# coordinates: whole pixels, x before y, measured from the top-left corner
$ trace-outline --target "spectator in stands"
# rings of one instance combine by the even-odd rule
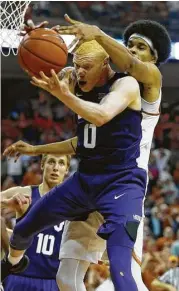
[[[41,183],[42,177],[40,169],[40,166],[38,162],[37,161],[33,161],[28,170],[25,174],[22,181],[22,185],[28,186],[29,185],[39,185]]]
[[[176,241],[173,242],[171,246],[171,252],[173,255],[178,257],[179,259],[179,227],[177,233],[176,237]],[[179,220],[178,222],[178,227],[179,225]]]
[[[166,246],[170,247],[174,240],[174,233],[172,228],[168,226],[164,229],[163,234],[163,236],[157,239],[156,244],[158,251],[159,251],[163,250],[165,246]]]
[[[174,167],[173,172],[173,179],[177,188],[179,189],[179,161],[177,161]]]
[[[17,161],[16,163],[15,163],[13,158],[11,158],[7,159],[7,175],[11,177],[14,181],[14,183],[18,185],[21,182],[23,173],[23,164],[21,156]]]
[[[144,255],[142,266],[141,268],[143,281],[147,288],[151,291],[156,291],[156,289],[152,289],[152,285],[151,285],[154,279],[157,278],[162,269],[165,267],[162,260],[161,260],[159,255],[155,253],[149,253],[149,252]]]
[[[151,209],[150,226],[150,227],[152,231],[153,235],[155,238],[159,238],[162,234],[162,223],[158,207],[154,207]]]
[[[158,279],[154,279],[152,283],[152,286],[161,288],[163,291],[163,289],[169,291],[179,291],[179,267],[177,267],[178,263],[178,258],[173,256],[172,255],[169,259],[169,261],[170,269],[167,271],[161,276]]]
[[[161,175],[162,171],[163,171],[167,168],[169,160],[171,155],[171,151],[162,147],[159,148],[155,150],[154,149],[152,153],[155,159],[157,168],[158,168],[159,173],[159,177]]]
[[[168,177],[164,182],[163,180],[162,190],[162,194],[164,194],[164,198],[166,203],[170,205],[171,204],[173,204],[176,199],[179,195],[179,191],[176,186],[172,179],[172,177]]]

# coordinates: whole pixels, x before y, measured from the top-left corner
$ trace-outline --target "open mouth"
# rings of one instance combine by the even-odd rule
[[[79,86],[83,86],[86,85],[87,81],[85,81],[79,80],[78,82]]]
[[[58,178],[59,176],[55,174],[51,174],[51,177],[54,178]]]

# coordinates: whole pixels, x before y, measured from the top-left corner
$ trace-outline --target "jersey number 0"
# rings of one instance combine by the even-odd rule
[[[93,124],[86,124],[84,127],[84,147],[87,148],[94,148],[96,145],[96,126]]]

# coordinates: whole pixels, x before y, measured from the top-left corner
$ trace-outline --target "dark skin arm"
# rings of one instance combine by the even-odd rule
[[[148,62],[143,62],[138,59],[132,55],[126,47],[119,43],[114,39],[103,32],[99,27],[92,25],[85,24],[72,19],[67,15],[65,15],[65,20],[72,26],[63,26],[57,27],[54,29],[60,33],[58,34],[63,34],[74,35],[76,36],[75,40],[70,44],[69,49],[73,47],[76,43],[75,51],[84,41],[96,40],[105,50],[109,55],[113,63],[118,67],[121,72],[127,72],[136,79],[136,80],[145,84],[151,84],[156,87],[160,87],[161,83],[161,75],[159,70],[154,63]]]

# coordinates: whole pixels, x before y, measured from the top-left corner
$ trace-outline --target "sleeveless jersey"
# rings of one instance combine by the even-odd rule
[[[22,273],[20,273],[20,276],[48,279],[56,279],[56,275],[59,265],[59,254],[62,234],[63,228],[64,223],[60,223],[62,224],[50,228],[43,231],[36,235],[35,236],[32,244],[26,253],[30,260],[30,263],[27,269]],[[32,186],[32,205],[36,203],[36,201],[40,199],[40,195],[38,186]],[[42,215],[46,215],[45,213]]]
[[[138,111],[127,108],[124,111],[116,116],[110,121],[100,127],[96,127],[95,125],[90,123],[79,116],[78,117],[77,133],[78,139],[77,150],[77,154],[80,159],[79,168],[82,171],[90,171],[94,174],[94,171],[113,170],[119,170],[131,168],[137,166],[137,159],[140,155],[140,144],[142,136],[142,127],[141,129],[142,116],[141,111]],[[104,86],[96,87],[91,92],[83,92],[77,84],[75,90],[76,96],[84,100],[96,103],[100,103],[103,97],[110,92],[110,88],[116,80],[127,75],[121,73],[116,73]]]

